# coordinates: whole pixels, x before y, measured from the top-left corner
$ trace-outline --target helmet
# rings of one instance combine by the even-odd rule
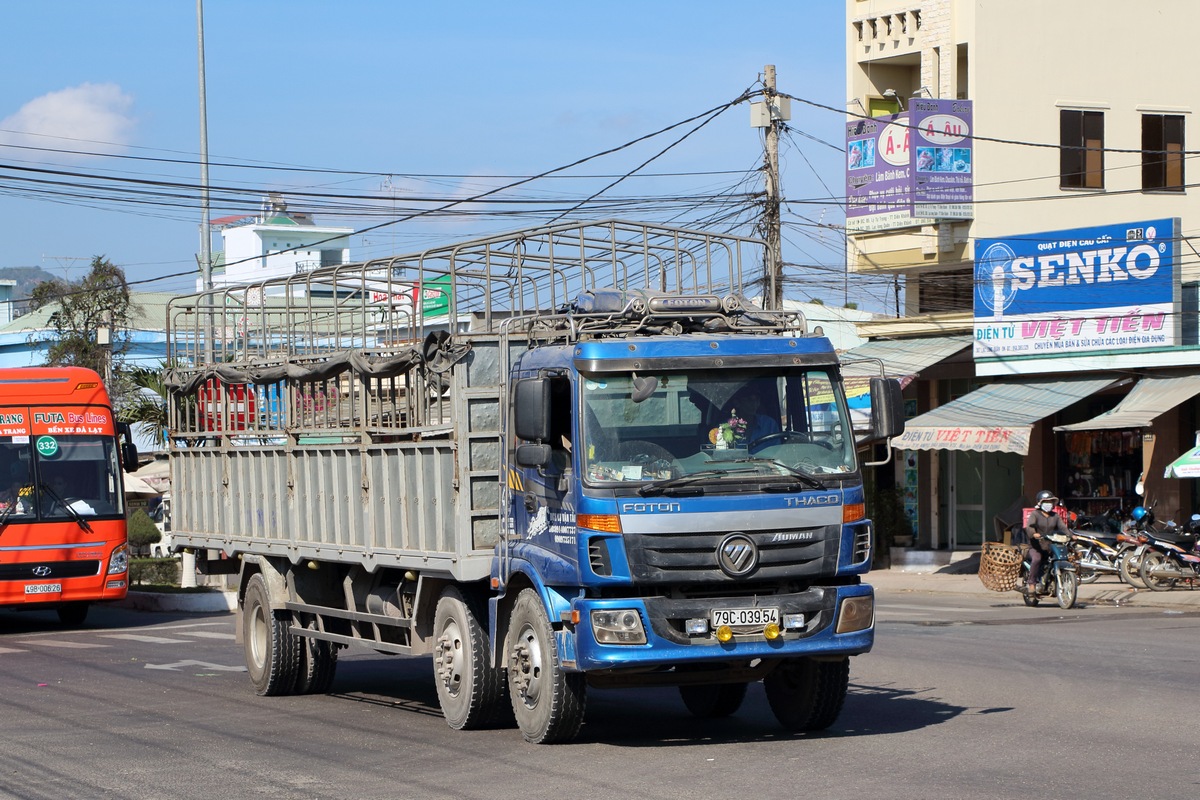
[[[1048,490],[1042,490],[1036,495],[1035,505],[1040,505],[1044,502],[1051,502],[1056,504],[1058,503],[1058,499],[1054,493]]]
[[[1134,521],[1141,521],[1145,517],[1147,513],[1147,509],[1142,506],[1138,506],[1132,509],[1131,516]]]

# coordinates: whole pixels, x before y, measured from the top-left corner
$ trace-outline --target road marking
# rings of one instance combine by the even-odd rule
[[[212,639],[233,640],[236,638],[234,634],[230,633],[211,631],[179,631],[182,635],[191,637]]]
[[[177,644],[188,643],[187,639],[161,637],[137,634],[106,634],[104,638],[118,639],[160,644]]]
[[[105,648],[111,645],[57,640],[31,640],[18,642],[18,644],[51,647],[70,649]]]
[[[20,653],[27,652],[27,650],[15,648],[0,648],[0,654]]]
[[[229,666],[214,664],[207,662],[192,660],[185,660],[168,664],[145,664],[146,669],[166,670],[175,671],[185,667],[198,667],[207,670],[219,671],[242,672],[248,669],[244,666]]]

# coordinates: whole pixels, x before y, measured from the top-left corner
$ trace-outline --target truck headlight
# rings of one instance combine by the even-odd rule
[[[855,632],[870,628],[873,623],[873,596],[855,596],[843,599],[839,610],[835,632],[839,634]]]
[[[128,570],[128,548],[126,544],[122,544],[114,550],[109,559],[108,574],[114,574],[123,573]]]
[[[601,644],[645,644],[647,640],[640,616],[636,609],[618,609],[614,610],[592,610],[591,615],[591,622],[596,641]]]

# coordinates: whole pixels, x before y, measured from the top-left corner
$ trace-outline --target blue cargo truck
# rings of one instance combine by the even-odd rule
[[[175,300],[170,308],[174,546],[195,552],[201,572],[238,574],[240,635],[253,688],[262,695],[325,692],[333,683],[339,650],[352,645],[403,655],[430,655],[443,716],[457,730],[514,722],[530,743],[570,741],[582,726],[589,688],[675,685],[690,712],[707,718],[734,714],[752,683],[761,681],[776,720],[789,730],[818,730],[834,723],[847,693],[849,657],[871,650],[875,599],[863,576],[870,570],[875,534],[867,515],[861,470],[864,451],[903,430],[899,385],[872,378],[869,429],[851,425],[835,349],[796,313],[754,306],[744,288],[763,273],[759,240],[638,223],[607,221],[522,230],[367,263],[342,265]]]

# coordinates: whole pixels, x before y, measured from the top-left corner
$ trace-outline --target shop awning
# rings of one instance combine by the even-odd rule
[[[840,354],[844,376],[876,376],[880,374],[877,359],[882,362],[885,376],[901,379],[902,384],[906,384],[923,370],[972,346],[973,340],[971,335],[945,336],[871,341]]]
[[[891,440],[891,446],[902,449],[935,450],[961,450],[1028,454],[1030,433],[1034,423],[1114,383],[1112,378],[1027,381],[1023,383],[997,383],[984,386],[907,422],[904,434]]]
[[[1200,375],[1171,377],[1150,376],[1141,378],[1125,397],[1114,408],[1087,421],[1055,427],[1055,431],[1075,431],[1147,428],[1151,426],[1155,418],[1200,393]]]

